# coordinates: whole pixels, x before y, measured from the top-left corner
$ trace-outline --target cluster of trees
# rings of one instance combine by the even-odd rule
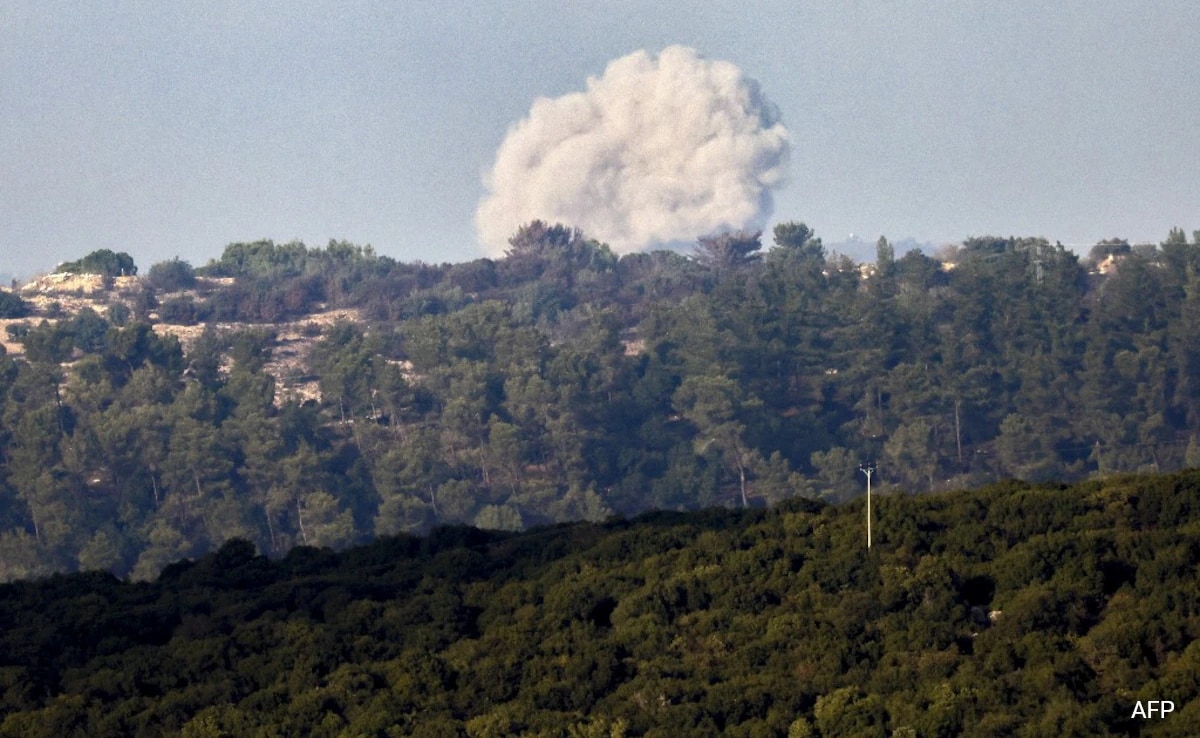
[[[100,249],[90,253],[78,260],[60,264],[55,271],[62,273],[85,274],[96,274],[107,277],[136,276],[137,268],[132,257],[127,252],[114,252],[109,249]]]
[[[97,572],[0,585],[0,736],[349,735],[486,738],[492,736],[809,736],[1195,736],[1200,727],[1200,591],[1194,573],[1200,562],[1200,471],[1167,476],[1116,477],[1069,486],[1008,483],[974,491],[877,499],[874,546],[863,545],[863,504],[832,506],[797,499],[764,509],[649,514],[629,522],[576,523],[511,534],[460,527],[437,528],[426,538],[397,535],[340,553],[301,546],[279,560],[258,556],[249,541],[230,540],[214,553],[170,566],[153,582],[131,583]],[[1137,701],[1172,699],[1177,711],[1165,719],[1133,717]]]
[[[1088,259],[1117,259],[1115,271],[1099,276],[1064,247],[1029,238],[972,238],[936,260],[916,250],[898,258],[884,238],[870,268],[830,254],[804,223],[781,223],[768,250],[757,232],[703,237],[692,257],[666,251],[617,256],[575,229],[535,222],[517,232],[505,257],[451,265],[402,264],[351,244],[232,244],[220,259],[197,269],[178,259],[152,266],[132,304],[24,329],[25,359],[0,364],[0,580],[85,567],[149,579],[167,562],[213,550],[235,535],[276,556],[299,544],[339,546],[453,522],[503,530],[659,509],[760,506],[798,496],[844,501],[863,491],[860,462],[876,463],[875,484],[910,491],[973,486],[1003,477],[1037,481],[1200,466],[1200,244],[1176,230],[1159,246],[1103,242]],[[367,319],[328,328],[307,357],[306,376],[320,378],[320,402],[280,401],[264,364],[274,346],[270,333],[207,331],[187,352],[146,323],[154,314],[257,323],[304,314],[318,306],[357,308]],[[183,293],[199,276],[232,278],[193,296]]]
[[[12,292],[4,291],[0,291],[0,318],[18,318],[25,317],[29,311],[29,306],[20,296]]]

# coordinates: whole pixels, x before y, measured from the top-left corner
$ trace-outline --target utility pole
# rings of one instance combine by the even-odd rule
[[[872,475],[875,470],[875,464],[872,462],[860,464],[859,470],[866,475],[867,481],[867,504],[866,508],[867,514],[867,548],[871,549],[871,481]]]

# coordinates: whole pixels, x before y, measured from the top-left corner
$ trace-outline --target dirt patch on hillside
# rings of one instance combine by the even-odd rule
[[[308,358],[312,348],[327,328],[341,322],[357,322],[363,320],[360,312],[353,309],[332,309],[310,314],[294,321],[273,324],[261,323],[214,323],[213,328],[220,333],[233,333],[247,331],[261,331],[273,334],[275,338],[271,346],[271,357],[263,369],[276,378],[276,405],[291,399],[300,402],[320,399],[317,377],[307,374]],[[152,327],[158,335],[175,335],[187,353],[206,329],[205,325],[179,325],[156,323]]]
[[[142,284],[139,277],[106,278],[100,275],[57,273],[39,276],[15,290],[1,289],[15,292],[29,305],[31,314],[22,318],[0,319],[0,342],[9,356],[24,356],[24,346],[9,335],[7,327],[14,324],[34,328],[44,321],[50,324],[69,318],[88,307],[106,318],[112,306],[119,303],[131,308]],[[215,323],[212,327],[221,334],[247,331],[266,331],[275,336],[266,370],[276,378],[276,402],[280,403],[290,399],[301,401],[320,399],[317,378],[306,374],[309,353],[322,334],[331,326],[340,322],[361,322],[362,314],[355,309],[323,309],[295,320],[276,324],[254,323]],[[186,354],[206,329],[206,325],[180,325],[161,322],[153,312],[150,323],[157,334],[177,337]],[[233,278],[199,278],[195,289],[157,295],[160,302],[169,298],[188,296],[198,299],[232,282]]]

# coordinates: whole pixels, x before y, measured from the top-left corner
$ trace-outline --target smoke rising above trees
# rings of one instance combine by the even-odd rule
[[[788,133],[775,107],[762,94],[757,84],[731,62],[706,60],[693,49],[675,45],[654,56],[642,50],[612,61],[601,76],[587,79],[586,91],[535,100],[527,116],[510,128],[483,180],[487,191],[476,212],[476,227],[481,243],[495,256],[506,251],[509,236],[522,224],[536,219],[569,223],[622,254],[677,241],[692,241],[701,234],[761,226],[773,207],[772,192],[784,183],[789,153]]]

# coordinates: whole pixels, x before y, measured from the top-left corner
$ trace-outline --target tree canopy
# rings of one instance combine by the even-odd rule
[[[75,261],[62,263],[57,267],[57,271],[63,273],[90,274],[96,274],[109,277],[128,276],[133,276],[137,274],[137,268],[131,256],[124,252],[114,252],[109,249],[98,249]]]
[[[345,547],[382,535],[458,524],[510,529],[715,505],[753,509],[801,495],[841,503],[864,492],[860,463],[875,463],[878,491],[915,493],[981,485],[1008,478],[1040,482],[1189,468],[1200,454],[1200,245],[1176,231],[1159,244],[1116,249],[1103,275],[1060,246],[1038,238],[981,236],[967,241],[940,260],[915,250],[899,256],[884,237],[875,266],[829,255],[808,225],[792,221],[776,226],[774,248],[763,248],[758,233],[734,233],[703,239],[722,258],[702,259],[667,251],[620,256],[571,227],[534,222],[519,230],[506,258],[450,265],[401,263],[354,244],[232,244],[218,260],[195,270],[179,259],[155,265],[141,282],[116,285],[86,309],[30,301],[25,317],[7,318],[7,336],[23,350],[0,357],[0,536],[12,554],[0,557],[0,581],[101,565],[121,577],[152,578],[167,561],[209,553],[237,536],[275,557],[302,543]]]
[[[835,506],[792,498],[768,510],[716,509],[550,526],[518,534],[458,526],[438,527],[422,538],[400,533],[340,552],[308,545],[272,560],[238,537],[193,560],[170,563],[150,582],[130,584],[98,570],[0,586],[0,736],[142,735],[709,736],[1195,735],[1200,723],[1196,628],[1200,471],[1166,476],[1121,476],[1069,486],[1018,483],[923,497],[892,495],[875,500],[875,538],[869,552],[863,539],[863,504]],[[312,540],[337,521],[323,515],[317,492],[303,502]],[[1137,701],[1173,700],[1175,713],[1154,721],[1134,716]],[[88,548],[98,562],[110,555],[113,543],[102,529]],[[164,533],[158,541],[166,552],[177,541]]]

